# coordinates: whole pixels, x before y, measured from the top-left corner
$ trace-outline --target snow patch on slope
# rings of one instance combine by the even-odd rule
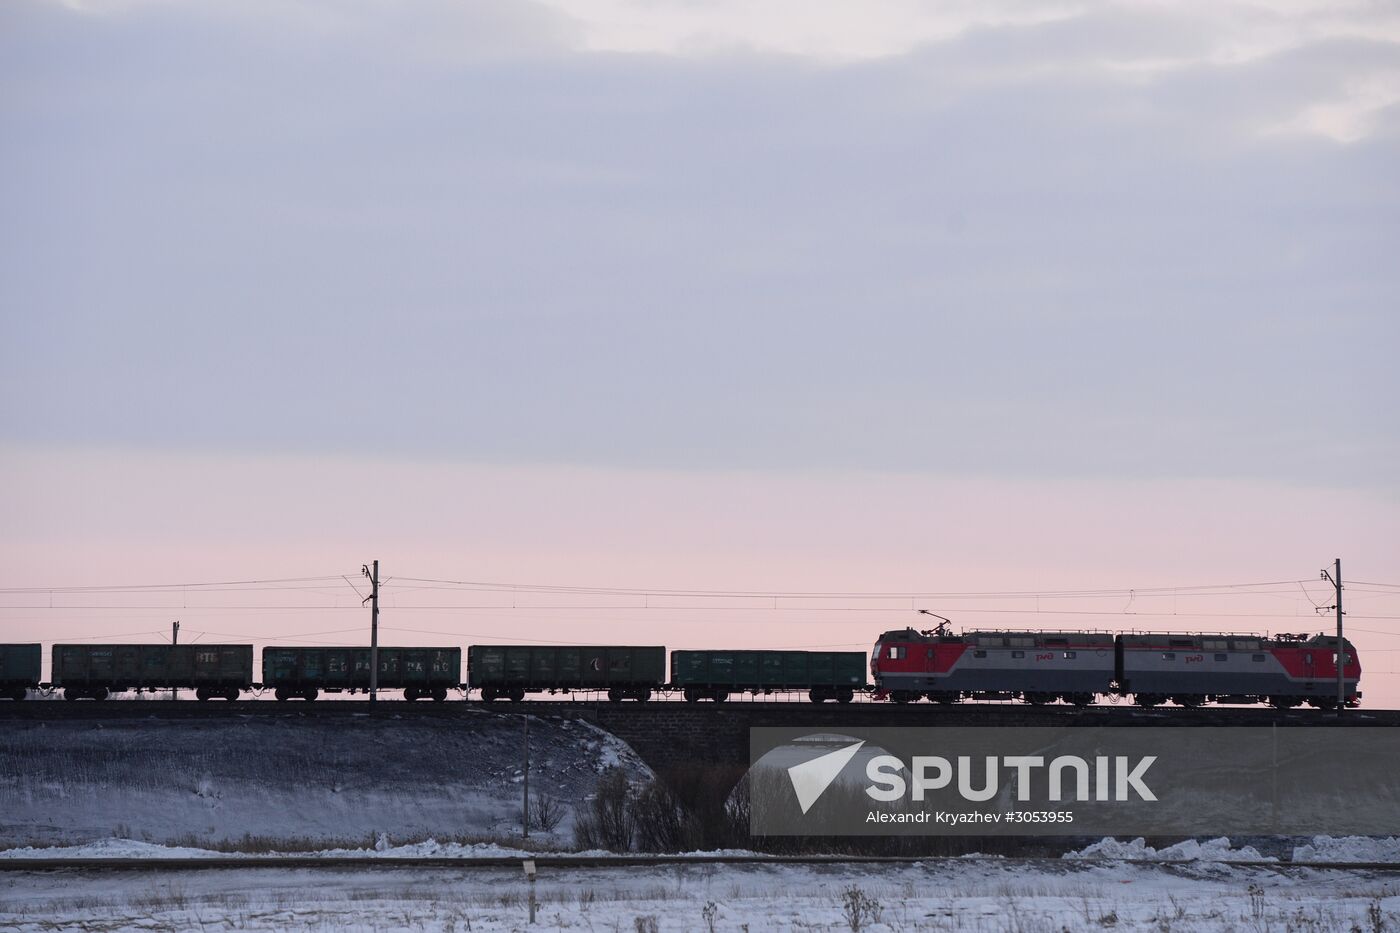
[[[1229,838],[1221,837],[1205,841],[1189,840],[1159,849],[1149,846],[1141,836],[1127,842],[1107,837],[1082,849],[1064,853],[1064,859],[1097,859],[1163,862],[1190,861],[1255,861],[1276,862],[1276,858],[1263,855],[1251,845],[1232,849]]]
[[[1337,837],[1323,835],[1313,837],[1312,843],[1294,847],[1292,859],[1296,862],[1400,862],[1400,838],[1393,837],[1381,838],[1353,836]]]

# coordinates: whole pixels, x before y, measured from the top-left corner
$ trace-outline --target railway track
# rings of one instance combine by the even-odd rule
[[[1162,867],[1220,866],[1286,871],[1324,871],[1400,873],[1400,862],[1304,862],[1257,860],[1156,860],[1037,857],[961,856],[934,857],[707,855],[655,855],[595,856],[562,854],[529,856],[536,868],[626,870],[638,867],[712,865],[731,866],[828,865],[908,865],[920,863],[1011,865],[1044,868],[1082,868],[1123,865]],[[482,857],[476,858],[341,856],[332,857],[287,855],[283,856],[239,856],[195,858],[0,858],[0,873],[68,871],[130,871],[134,872],[218,870],[357,869],[395,870],[431,868],[465,870],[522,868],[526,857]]]
[[[455,700],[441,703],[384,699],[373,705],[363,699],[328,699],[315,702],[258,700],[220,701],[169,700],[154,698],[141,700],[0,702],[0,722],[77,720],[188,719],[220,720],[253,717],[336,720],[365,717],[386,718],[459,719],[485,714],[504,714],[638,720],[656,716],[743,719],[772,723],[826,721],[908,724],[1109,724],[1144,723],[1187,725],[1319,725],[1339,723],[1337,712],[1308,709],[1279,710],[1262,707],[1139,708],[1129,705],[1096,705],[1082,708],[1065,705],[1031,706],[1016,703],[970,702],[951,706],[862,702],[842,705],[776,700],[757,700],[714,704],[655,701],[647,703],[610,703],[604,699],[542,700],[508,703]],[[1355,709],[1344,712],[1339,722],[1349,725],[1400,725],[1400,710]]]

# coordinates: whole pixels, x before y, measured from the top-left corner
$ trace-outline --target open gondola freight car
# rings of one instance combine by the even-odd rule
[[[722,702],[732,693],[771,694],[775,692],[806,691],[813,702],[832,700],[849,704],[857,691],[867,688],[866,670],[867,658],[863,652],[833,652],[734,650],[678,650],[671,653],[671,686],[681,688],[684,699],[690,703],[705,699]]]
[[[345,647],[286,647],[266,647],[262,653],[262,685],[272,689],[277,700],[296,698],[312,701],[322,692],[366,692],[370,689],[371,648],[367,646]],[[461,649],[457,647],[428,647],[424,648],[378,647],[379,670],[376,687],[380,689],[403,689],[405,698],[410,701],[425,697],[441,702],[447,698],[448,690],[460,686]]]
[[[38,688],[40,682],[42,653],[41,644],[0,644],[0,697],[8,698],[16,701],[24,700],[29,690]]]
[[[104,699],[112,692],[170,689],[194,689],[199,700],[218,698],[234,700],[252,684],[253,645],[192,644],[188,645],[152,644],[87,644],[83,645],[54,645],[52,651],[52,683],[55,688],[63,688],[65,699]]]
[[[522,700],[526,693],[567,693],[575,691],[607,691],[609,700],[616,702],[626,699],[645,701],[665,683],[665,648],[660,646],[527,646],[491,645],[468,647],[468,689],[481,690],[482,699],[489,702],[497,699]]]

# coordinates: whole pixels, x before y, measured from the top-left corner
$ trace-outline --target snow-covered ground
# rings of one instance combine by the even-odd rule
[[[637,781],[650,773],[625,744],[581,722],[531,718],[531,786],[563,804],[564,817],[554,832],[519,838],[522,717],[482,712],[468,720],[243,718],[236,721],[121,720],[6,724],[0,744],[0,930],[420,930],[737,931],[956,930],[1060,933],[1065,930],[1352,931],[1400,933],[1400,875],[1297,866],[1285,862],[1400,861],[1398,839],[1194,840],[1156,848],[1140,839],[1083,843],[1064,858],[1030,862],[988,857],[892,864],[622,866],[607,868],[541,866],[536,892],[538,924],[527,924],[528,886],[520,869],[482,866],[481,858],[521,858],[570,846],[573,808],[593,794],[600,773],[616,765]],[[374,857],[374,868],[104,869],[54,872],[23,867],[32,858],[199,858],[279,854]],[[425,869],[401,863],[412,855],[462,859],[462,867]],[[1270,867],[1239,867],[1225,862],[1274,859]]]
[[[685,865],[651,867],[541,869],[535,888],[538,924],[527,924],[529,886],[518,868],[322,870],[304,869],[70,873],[0,873],[0,929],[38,932],[62,927],[92,931],[228,930],[477,931],[575,930],[582,931],[704,931],[710,929],[729,931],[847,931],[853,910],[865,909],[858,928],[872,931],[957,930],[1024,933],[1095,930],[1216,931],[1380,931],[1400,928],[1400,884],[1394,876],[1306,868],[1235,868],[1215,862],[1131,864],[1116,861],[1019,863],[1001,859],[965,859],[900,865],[741,866]]]
[[[112,837],[194,846],[253,839],[260,847],[360,845],[385,833],[392,839],[489,839],[520,834],[523,716],[482,712],[462,720],[404,717],[329,719],[253,716],[224,720],[139,720],[6,722],[0,733],[0,847],[86,843]],[[635,781],[651,774],[626,744],[580,720],[530,717],[530,790],[554,798],[563,814],[554,834],[561,845],[572,843],[572,808],[592,794],[598,777],[608,766],[621,766]]]
[[[387,834],[380,834],[372,847],[285,852],[273,848],[232,853],[187,846],[168,846],[130,839],[111,838],[78,845],[56,846],[25,846],[0,849],[0,859],[197,859],[283,856],[337,858],[450,858],[467,860],[489,858],[528,858],[542,854],[570,856],[616,857],[616,853],[599,850],[582,852],[557,850],[548,836],[543,847],[489,843],[438,842],[435,838],[396,845]],[[1310,842],[1293,846],[1290,860],[1260,853],[1253,845],[1234,845],[1229,838],[1190,840],[1159,848],[1148,845],[1142,837],[1129,840],[1106,838],[1084,847],[1063,852],[1061,859],[1152,863],[1215,862],[1258,862],[1296,865],[1342,863],[1400,863],[1400,838],[1344,837],[1316,836]],[[761,853],[747,850],[721,850],[687,854],[716,857],[762,857]],[[973,855],[965,859],[988,859],[1001,857]]]

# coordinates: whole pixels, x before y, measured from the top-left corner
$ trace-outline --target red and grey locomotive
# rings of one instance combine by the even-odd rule
[[[1137,704],[1148,708],[1171,700],[1185,707],[1206,703],[1269,703],[1282,709],[1307,703],[1322,709],[1336,708],[1336,636],[1145,633],[978,631],[955,634],[943,626],[932,631],[900,630],[883,633],[872,650],[871,669],[877,692],[900,704],[925,698],[948,704],[964,699],[1018,699],[1037,705],[1060,700],[1080,706],[1091,704],[1099,696],[1132,696]],[[1343,684],[1348,707],[1359,702],[1360,663],[1352,644],[1344,640]]]

